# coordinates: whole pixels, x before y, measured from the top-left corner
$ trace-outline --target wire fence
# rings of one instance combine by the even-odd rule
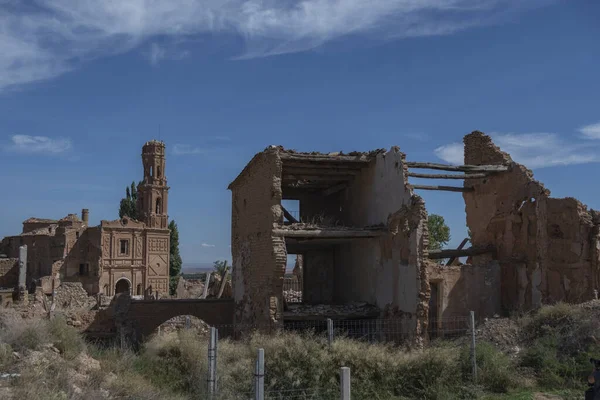
[[[237,331],[241,328],[258,328],[247,326],[221,326],[219,327],[210,327],[210,338],[207,351],[208,367],[206,382],[207,387],[208,399],[214,400],[227,398],[236,400],[249,399],[262,400],[269,399],[282,399],[315,400],[336,399],[349,400],[351,395],[350,369],[346,367],[340,368],[339,383],[336,388],[331,385],[325,388],[303,388],[295,387],[278,390],[265,391],[265,381],[269,376],[269,371],[265,370],[265,353],[262,347],[257,349],[255,369],[253,379],[254,383],[252,392],[232,393],[225,391],[221,392],[219,386],[219,378],[217,374],[218,354],[218,345],[219,339],[230,335],[225,334],[228,330]],[[296,321],[284,325],[284,330],[297,331],[308,331],[316,335],[324,335],[330,348],[340,338],[347,338],[366,341],[372,343],[387,342],[410,337],[409,332],[415,333],[415,321],[409,318],[401,320],[385,320],[379,319],[363,320],[338,320],[328,319],[316,321]],[[475,313],[471,312],[469,316],[460,316],[429,321],[428,336],[442,337],[463,336],[470,339],[470,357],[472,365],[472,381],[477,382],[477,370],[475,349],[476,343],[475,333],[476,329]],[[298,381],[296,387],[302,384]],[[188,323],[185,329],[189,329]]]
[[[284,320],[282,324],[276,325],[248,325],[244,324],[214,325],[222,338],[242,339],[246,334],[257,331],[268,335],[283,332],[308,333],[317,337],[330,338],[345,338],[373,343],[402,343],[413,338],[417,333],[417,319],[408,317],[382,319],[378,318],[365,318],[347,319],[325,318],[305,320]],[[428,340],[443,339],[450,339],[463,336],[468,333],[470,326],[470,316],[454,316],[437,319],[429,319],[427,325],[421,324],[418,334],[426,336]]]

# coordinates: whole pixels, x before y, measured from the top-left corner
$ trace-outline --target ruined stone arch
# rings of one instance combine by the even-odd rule
[[[130,294],[131,295],[132,288],[132,284],[130,280],[129,279],[125,277],[120,277],[115,283],[115,294],[126,293]]]

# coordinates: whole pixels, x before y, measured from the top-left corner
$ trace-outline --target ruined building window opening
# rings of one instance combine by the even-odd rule
[[[294,219],[299,222],[301,221],[300,210],[300,200],[292,199],[285,199],[287,200],[282,200],[281,205],[290,215]],[[285,214],[284,217],[284,222],[290,223],[294,222],[289,220]]]
[[[85,263],[81,263],[80,265],[79,263],[79,275],[82,276],[88,276],[89,274],[89,264]]]
[[[161,179],[159,178],[161,178],[161,167],[159,166],[157,166],[157,178]]]
[[[108,295],[109,288],[108,284],[105,284],[103,288],[103,293],[104,295]]]
[[[129,253],[129,240],[120,240],[120,254],[123,255],[128,255]]]
[[[136,295],[140,296],[141,294],[142,296],[142,284],[138,284],[136,290]]]
[[[160,197],[159,196],[156,200],[156,214],[161,214],[162,212],[162,201]]]
[[[76,239],[79,239],[80,235],[79,231],[76,231]]]
[[[153,177],[154,177],[153,172],[153,168],[154,167],[150,166],[150,176]]]

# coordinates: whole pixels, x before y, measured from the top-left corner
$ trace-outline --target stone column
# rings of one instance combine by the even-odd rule
[[[18,295],[18,299],[26,303],[28,299],[28,295],[26,285],[27,261],[27,247],[28,246],[24,245],[19,247],[19,274],[17,291]]]

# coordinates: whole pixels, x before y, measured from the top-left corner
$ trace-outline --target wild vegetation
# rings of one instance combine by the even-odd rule
[[[581,398],[586,387],[585,379],[591,368],[589,357],[600,355],[600,345],[596,339],[600,326],[600,301],[581,306],[559,304],[542,308],[538,313],[513,319],[519,329],[514,345],[519,351],[510,351],[491,342],[485,342],[484,337],[503,336],[503,331],[482,333],[477,346],[478,381],[472,381],[468,340],[437,341],[422,351],[407,352],[400,348],[382,344],[376,345],[339,337],[330,348],[323,336],[288,333],[275,336],[253,335],[243,342],[220,340],[218,357],[219,399],[235,399],[252,391],[254,363],[257,348],[265,348],[266,392],[282,394],[280,398],[291,398],[290,393],[308,395],[294,398],[331,399],[339,398],[339,367],[348,365],[352,372],[352,394],[354,399],[521,399],[534,398],[534,393],[557,394],[563,398]],[[99,347],[84,341],[80,335],[59,316],[49,320],[24,320],[20,315],[3,313],[0,320],[0,373],[20,374],[0,385],[0,398],[55,399],[89,399],[112,398],[143,399],[189,399],[206,398],[207,338],[190,330],[155,336],[137,354],[119,346]]]

